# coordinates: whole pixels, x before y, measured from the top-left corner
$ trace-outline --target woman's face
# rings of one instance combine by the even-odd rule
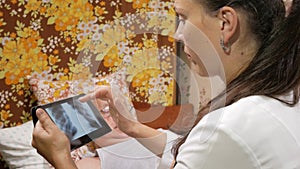
[[[223,76],[223,69],[222,62],[218,54],[220,49],[219,44],[220,35],[219,31],[220,25],[218,20],[216,16],[207,13],[203,8],[200,3],[198,3],[193,0],[175,0],[175,8],[179,18],[179,24],[176,33],[175,37],[184,43],[184,52],[186,53],[187,57],[196,68],[198,73],[203,76],[212,76],[219,75]]]

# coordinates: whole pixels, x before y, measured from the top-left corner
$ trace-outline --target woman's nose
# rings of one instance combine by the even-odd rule
[[[184,38],[182,30],[180,26],[180,24],[176,31],[174,35],[174,37],[177,41],[184,42]]]

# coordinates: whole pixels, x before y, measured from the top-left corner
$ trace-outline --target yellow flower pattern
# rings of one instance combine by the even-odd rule
[[[174,40],[171,36],[175,30],[175,14],[172,1],[164,0],[113,0],[109,1],[101,0],[10,0],[10,1],[0,1],[0,121],[5,127],[9,127],[21,124],[31,119],[30,108],[38,102],[32,92],[32,88],[29,84],[28,76],[49,81],[72,81],[106,76],[121,70],[126,74],[126,82],[129,88],[132,101],[142,103],[171,105],[174,101],[174,63],[175,47]],[[63,85],[60,90],[52,92],[54,97],[61,95],[64,90],[68,90],[69,86]]]
[[[44,86],[55,87],[59,86],[59,90],[52,90],[53,99],[62,96],[67,91],[72,89],[68,81],[83,80],[90,84],[89,79],[96,77],[104,77],[113,73],[123,71],[126,75],[125,79],[129,89],[132,101],[139,103],[171,105],[174,100],[175,47],[174,40],[171,36],[175,30],[175,14],[172,0],[75,0],[9,0],[0,2],[0,123],[2,127],[9,127],[19,125],[31,119],[30,108],[38,102],[32,91],[34,87],[29,84],[29,77],[45,80]],[[96,81],[98,85],[108,83],[101,81]],[[80,85],[87,85],[85,82]]]

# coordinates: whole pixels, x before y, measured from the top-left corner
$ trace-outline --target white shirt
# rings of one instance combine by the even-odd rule
[[[231,105],[208,114],[201,120],[191,132],[185,143],[180,147],[175,169],[300,169],[300,105],[293,107],[288,106],[274,99],[262,96],[253,96],[242,99]]]
[[[168,130],[158,129],[158,130],[167,134],[167,143],[165,147],[164,153],[162,158],[160,158],[155,154],[154,154],[142,145],[135,139],[132,138],[126,141],[116,144],[98,149],[97,150],[101,163],[101,169],[169,169],[172,165],[174,159],[172,154],[171,149],[175,142],[178,137],[178,135]]]

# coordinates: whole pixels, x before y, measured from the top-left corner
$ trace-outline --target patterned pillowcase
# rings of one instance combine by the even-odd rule
[[[52,168],[48,162],[41,156],[37,153],[36,149],[34,149],[31,145],[33,126],[33,121],[29,121],[21,125],[14,127],[10,127],[2,129],[0,129],[0,152],[10,169],[11,168],[34,169],[48,169]]]

